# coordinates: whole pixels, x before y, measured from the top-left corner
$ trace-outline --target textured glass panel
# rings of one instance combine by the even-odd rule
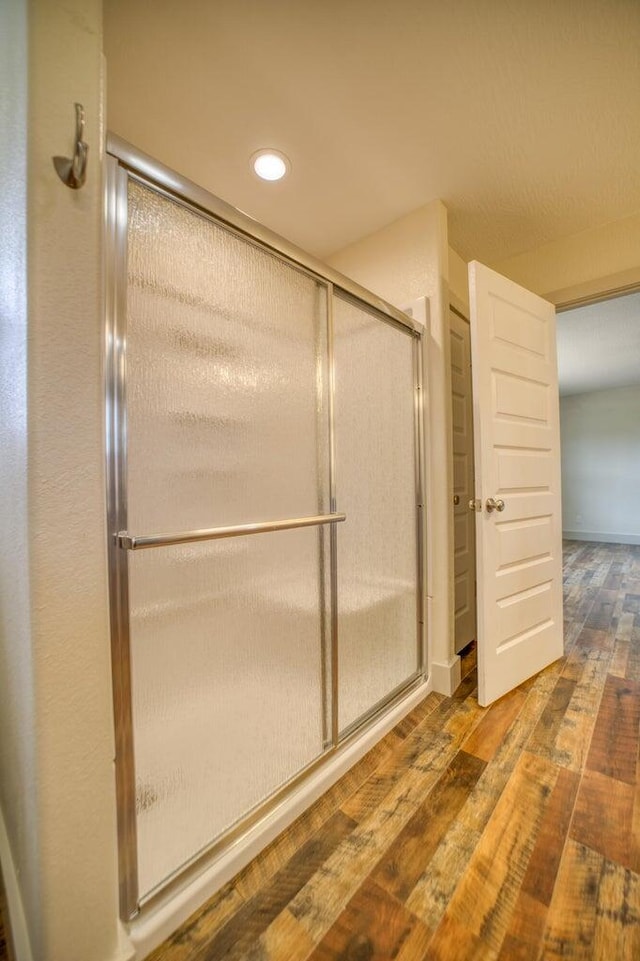
[[[131,640],[140,889],[143,896],[323,751],[322,626],[325,619],[325,588],[319,573],[320,528],[310,528],[139,552],[130,555]]]
[[[346,522],[338,526],[338,576],[339,724],[342,731],[416,672],[417,668],[417,575],[413,345],[412,337],[347,301],[334,298],[336,467],[337,471],[337,508],[347,514]]]
[[[126,364],[128,529],[138,535],[283,519],[327,512],[328,442],[325,288],[307,275],[191,209],[133,181],[129,190]],[[129,555],[130,633],[140,895],[146,895],[316,758],[326,742],[328,673],[326,530],[314,528],[136,552]]]
[[[313,279],[192,210],[132,181],[129,189],[127,329],[128,477],[128,528],[138,534],[187,530],[324,513],[328,507],[318,479],[326,477],[327,419],[325,415],[325,290]]]

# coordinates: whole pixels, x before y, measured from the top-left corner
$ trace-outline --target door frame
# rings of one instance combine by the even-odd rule
[[[573,309],[620,297],[633,293],[640,292],[640,267],[620,273],[605,275],[592,281],[572,285],[553,291],[543,293],[538,295],[554,304],[557,314]],[[447,289],[447,309],[452,308],[463,317],[468,317],[470,311],[469,304],[449,285]],[[453,609],[451,615],[452,631],[450,641],[450,656],[455,658],[455,638],[452,630],[455,622]],[[453,538],[450,545],[451,569],[453,571],[454,546]],[[476,594],[476,623],[477,621],[477,592]],[[449,382],[449,394],[452,386]]]

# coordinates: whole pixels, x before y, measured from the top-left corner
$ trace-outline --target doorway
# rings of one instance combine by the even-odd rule
[[[637,495],[637,479],[640,475],[640,292],[636,292],[558,311],[557,328],[562,454],[563,530],[565,539],[581,541],[640,544],[640,506]]]

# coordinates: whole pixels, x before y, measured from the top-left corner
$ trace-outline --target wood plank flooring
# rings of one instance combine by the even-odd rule
[[[566,542],[565,547],[565,657],[485,710],[477,707],[474,651],[464,657],[464,681],[451,699],[433,693],[310,810],[149,957],[149,961],[511,961],[587,961],[639,961],[640,950],[640,546]]]
[[[433,693],[295,823],[149,957],[149,961],[474,961],[638,961],[640,954],[640,547],[571,542],[565,544],[565,657],[485,710],[477,706],[474,651],[464,656],[464,681],[451,699]]]

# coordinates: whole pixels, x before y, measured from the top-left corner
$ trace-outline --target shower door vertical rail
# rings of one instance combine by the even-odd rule
[[[334,749],[339,745],[338,698],[338,673],[339,669],[338,646],[338,580],[337,535],[336,526],[332,525],[330,529],[330,570],[331,672],[331,739]],[[334,300],[334,287],[331,283],[327,303],[327,336],[329,395],[329,422],[330,426],[329,443],[329,466],[330,472],[329,483],[330,511],[334,513],[337,509],[336,480],[335,418],[335,372],[333,308]]]
[[[416,504],[416,572],[418,588],[416,619],[417,662],[421,673],[425,673],[427,668],[425,642],[426,617],[425,612],[425,598],[427,594],[426,573],[424,560],[425,550],[425,513],[424,449],[425,395],[423,373],[423,349],[425,344],[424,335],[420,334],[414,338],[414,396],[415,474]]]
[[[128,552],[120,549],[116,543],[117,532],[127,529],[126,464],[126,262],[128,215],[127,193],[128,173],[111,157],[107,157],[105,206],[106,218],[106,260],[107,266],[105,290],[106,323],[105,361],[107,518],[109,542],[108,551],[112,637],[111,647],[115,725],[115,775],[118,824],[119,898],[121,918],[130,919],[138,913],[137,837],[129,623]]]
[[[106,440],[110,597],[116,750],[116,780],[121,918],[131,920],[155,893],[207,854],[213,855],[253,825],[316,767],[366,726],[422,683],[425,666],[423,595],[424,583],[422,328],[400,312],[292,246],[218,200],[112,137],[106,180],[106,349],[105,372],[107,429]],[[323,456],[317,451],[319,517],[296,517],[286,521],[234,525],[162,535],[128,527],[140,505],[139,488],[128,495],[128,448],[131,441],[127,410],[127,326],[129,185],[132,181],[224,228],[228,232],[298,270],[326,292],[326,396],[328,428],[328,502],[323,499],[320,475]],[[139,613],[130,609],[131,578],[139,591],[140,562],[128,559],[130,552],[211,539],[325,524],[329,525],[329,604],[325,605],[324,534],[318,535],[322,645],[321,662],[323,701],[323,751],[250,813],[151,887],[140,880],[140,844],[136,805],[136,775],[132,669],[132,630],[137,631]],[[345,519],[339,512],[340,464],[336,462],[335,392],[336,360],[334,305],[336,298],[360,305],[377,322],[401,329],[412,340],[413,362],[411,379],[415,466],[416,606],[416,643],[415,670],[341,731],[339,720],[339,637],[340,625],[338,560],[340,536],[336,522]],[[317,360],[316,382],[322,381],[323,361]],[[328,631],[322,618],[328,610]],[[366,594],[357,603],[368,605]]]

